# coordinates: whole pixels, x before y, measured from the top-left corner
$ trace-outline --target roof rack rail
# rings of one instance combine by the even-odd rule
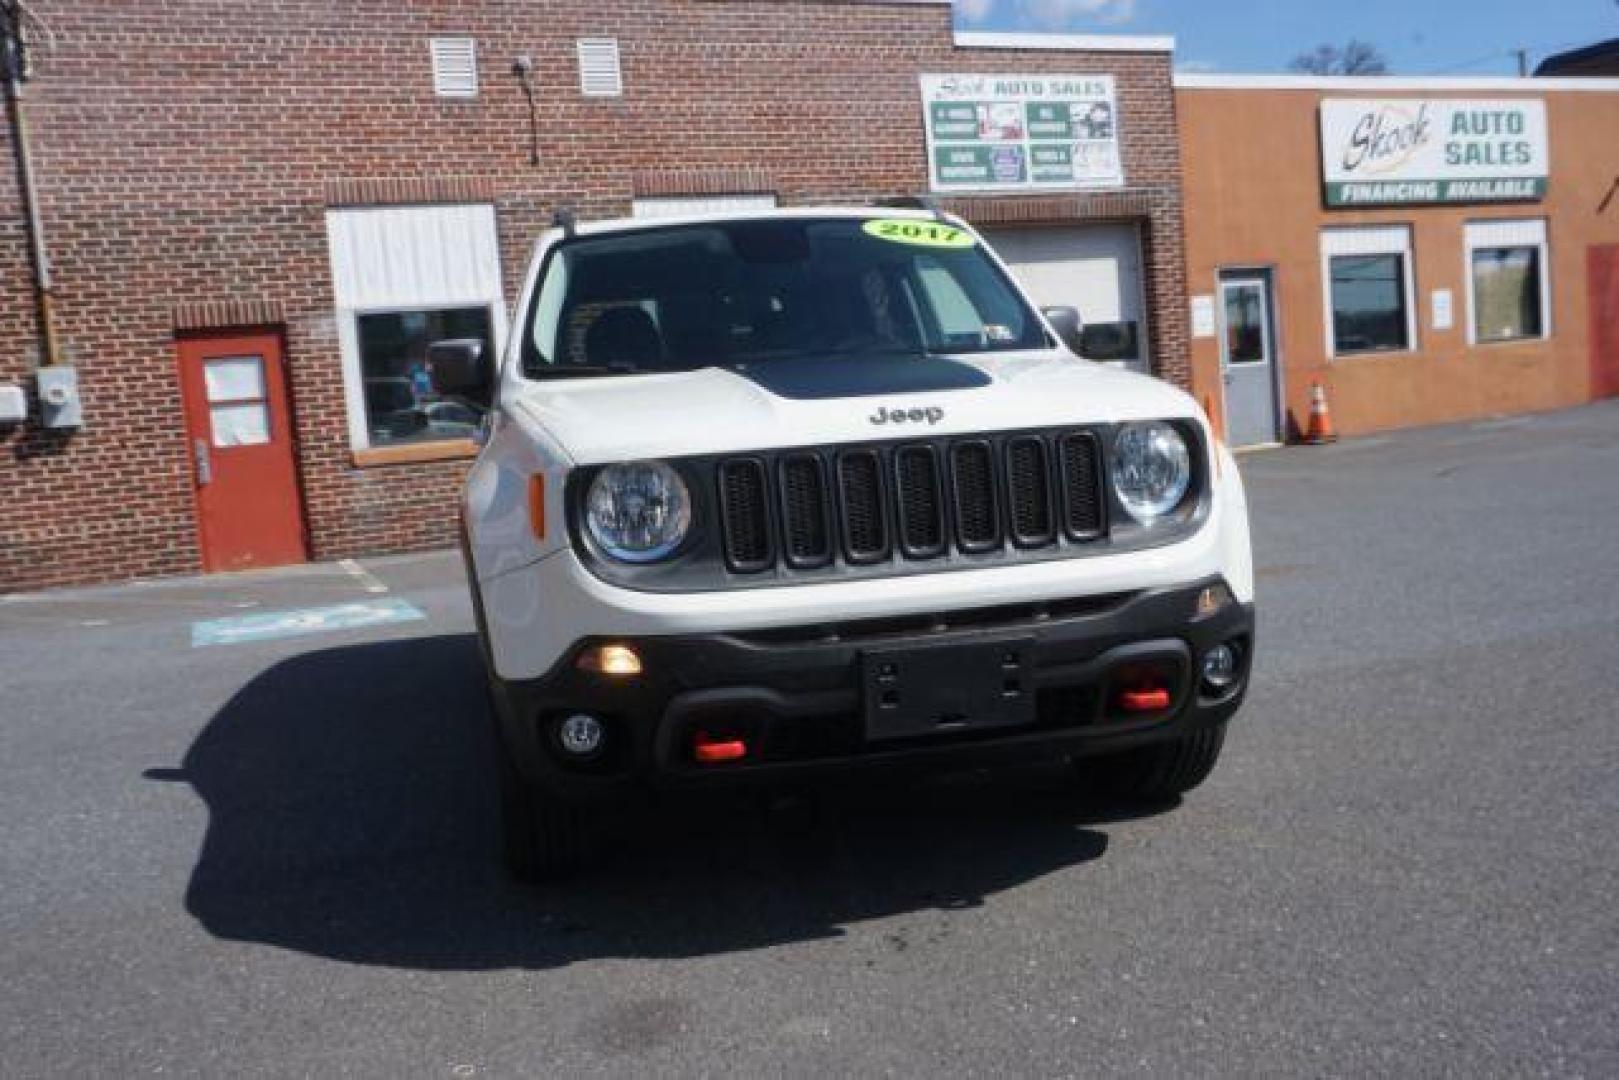
[[[875,205],[883,208],[927,210],[941,223],[946,223],[948,219],[936,200],[927,195],[900,195],[877,199]]]
[[[561,206],[554,211],[552,219],[553,227],[561,228],[566,238],[571,239],[576,235],[577,216],[574,208],[570,206]]]

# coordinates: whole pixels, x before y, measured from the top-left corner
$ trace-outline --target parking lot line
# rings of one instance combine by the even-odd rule
[[[388,586],[378,578],[363,567],[357,560],[350,558],[339,560],[338,565],[348,574],[359,582],[368,593],[379,594],[388,592]]]

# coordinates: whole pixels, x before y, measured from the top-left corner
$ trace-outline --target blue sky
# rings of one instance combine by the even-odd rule
[[[1246,72],[1281,71],[1293,56],[1323,42],[1339,44],[1356,37],[1380,46],[1396,74],[1512,74],[1516,63],[1509,50],[1528,47],[1535,62],[1552,52],[1619,36],[1619,5],[1613,0],[1356,0],[1326,4],[1317,0],[956,0],[956,24],[965,29],[1033,30],[1090,33],[1170,34],[1178,38],[1178,62],[1183,70]]]

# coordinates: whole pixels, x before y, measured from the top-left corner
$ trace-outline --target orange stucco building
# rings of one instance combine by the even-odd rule
[[[1194,387],[1237,446],[1294,439],[1307,427],[1312,384],[1325,388],[1337,429],[1345,434],[1572,405],[1619,392],[1619,79],[1442,79],[1183,76],[1176,83],[1182,148]]]

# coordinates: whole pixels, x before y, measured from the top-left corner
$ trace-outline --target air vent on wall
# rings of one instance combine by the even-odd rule
[[[613,38],[581,38],[577,42],[581,92],[587,96],[621,96],[623,91],[618,40]]]
[[[477,97],[478,83],[475,39],[469,37],[431,38],[430,46],[435,94],[440,97],[465,98]]]

